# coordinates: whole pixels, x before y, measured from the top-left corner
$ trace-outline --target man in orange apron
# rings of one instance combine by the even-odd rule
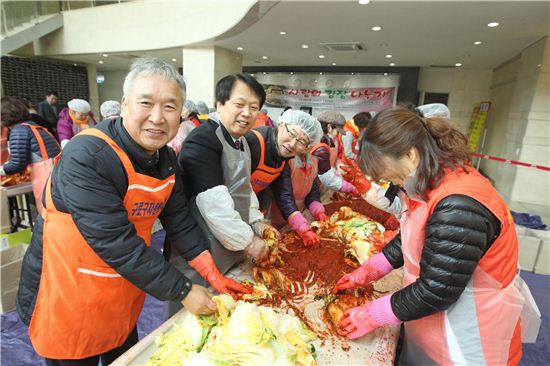
[[[505,203],[493,186],[470,165],[467,137],[444,118],[425,118],[404,107],[395,107],[378,114],[369,124],[362,149],[362,158],[366,174],[391,181],[403,187],[406,193],[401,198],[405,206],[401,219],[401,232],[377,255],[337,282],[335,292],[366,284],[383,276],[396,267],[404,267],[403,290],[346,311],[340,326],[350,339],[357,338],[381,326],[404,323],[405,336],[403,349],[400,356],[400,365],[517,365],[521,357],[521,331],[519,319],[525,300],[514,283],[517,275],[518,245],[513,221]]]
[[[258,196],[261,210],[268,210],[271,204],[272,194],[271,190],[266,190],[281,173],[287,161],[299,153],[304,153],[313,141],[319,141],[322,132],[318,121],[310,115],[302,111],[289,109],[280,116],[277,127],[261,127],[250,131],[244,134],[251,151],[251,182],[253,190]]]
[[[161,59],[143,58],[135,61],[125,80],[122,104],[122,118],[105,121],[95,128],[85,130],[71,140],[57,159],[45,192],[45,206],[35,228],[31,244],[24,259],[16,308],[23,321],[29,325],[29,336],[35,351],[46,359],[48,365],[97,365],[100,358],[106,366],[137,342],[136,324],[147,292],[158,299],[179,301],[191,312],[199,314],[213,313],[215,306],[207,289],[197,285],[164,260],[163,256],[150,247],[154,219],[159,218],[176,247],[191,265],[216,285],[227,280],[206,265],[211,259],[206,242],[186,203],[174,153],[164,145],[176,134],[185,93],[185,82],[173,67]]]

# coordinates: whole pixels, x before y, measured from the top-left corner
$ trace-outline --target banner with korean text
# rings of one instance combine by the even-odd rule
[[[330,110],[347,111],[357,113],[362,111],[379,112],[394,105],[395,91],[394,87],[341,88],[335,89],[323,88],[314,89],[306,88],[295,88],[283,85],[263,84],[266,91],[266,106],[271,107],[281,107],[290,106],[296,109],[303,107],[310,107],[318,111],[323,110]]]

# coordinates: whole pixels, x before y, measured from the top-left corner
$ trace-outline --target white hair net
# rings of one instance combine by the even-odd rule
[[[198,112],[196,104],[192,101],[190,100],[186,100],[184,104],[184,108],[190,113],[194,112]]]
[[[323,132],[319,121],[309,114],[302,111],[290,109],[286,111],[279,117],[278,122],[279,124],[284,123],[293,125],[299,128],[307,135],[310,142],[310,147],[320,142]]]
[[[113,100],[110,100],[103,102],[100,107],[100,112],[101,116],[105,119],[112,116],[119,116],[121,113],[121,104],[117,101]]]
[[[426,104],[418,107],[416,108],[422,113],[424,117],[433,117],[450,118],[450,112],[449,108],[445,105],[441,103],[434,103],[430,104]]]
[[[209,112],[209,110],[207,104],[203,101],[198,101],[196,104],[198,113],[201,114],[208,114]]]
[[[332,110],[328,110],[330,111],[324,111],[319,114],[317,118],[321,123],[327,123],[333,125],[339,126],[343,126],[345,124],[346,120],[344,116],[340,113],[336,111]]]
[[[80,99],[72,99],[72,100],[68,102],[68,107],[72,110],[76,112],[83,113],[88,113],[91,109],[90,105],[86,100]]]

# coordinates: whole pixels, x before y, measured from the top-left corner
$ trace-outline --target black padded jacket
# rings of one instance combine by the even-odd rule
[[[420,268],[420,276],[415,282],[393,294],[391,298],[392,310],[399,320],[408,321],[418,319],[447,309],[458,300],[469,281],[478,263],[498,236],[500,232],[500,222],[487,208],[474,199],[464,195],[455,194],[446,197],[439,202],[427,222],[425,229],[425,244],[421,255]],[[394,268],[403,267],[403,254],[401,248],[401,236],[397,235],[382,251],[385,256]]]

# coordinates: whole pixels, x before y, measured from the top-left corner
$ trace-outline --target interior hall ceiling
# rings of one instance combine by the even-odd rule
[[[549,1],[404,1],[374,0],[363,6],[356,1],[284,1],[263,3],[265,11],[256,22],[246,18],[254,16],[252,11],[231,31],[214,39],[190,46],[217,46],[242,53],[244,67],[306,66],[319,67],[336,65],[353,67],[370,66],[387,66],[392,62],[398,67],[414,66],[427,67],[433,65],[450,67],[460,62],[464,68],[494,68],[510,59],[534,42],[549,34]],[[75,62],[96,64],[99,70],[127,70],[133,57],[146,54],[161,57],[167,60],[176,59],[175,63],[181,67],[182,47],[169,49],[142,51],[119,54],[110,54],[107,58],[99,54],[60,56],[54,58]],[[352,52],[340,52],[326,49],[322,44],[359,42],[365,49]],[[500,26],[491,28],[486,25],[491,22],[498,22]],[[381,31],[372,31],[374,26],[382,27]],[[474,45],[474,41],[482,41],[481,45]],[[204,14],[205,26],[209,15]],[[302,48],[305,43],[310,47]]]

